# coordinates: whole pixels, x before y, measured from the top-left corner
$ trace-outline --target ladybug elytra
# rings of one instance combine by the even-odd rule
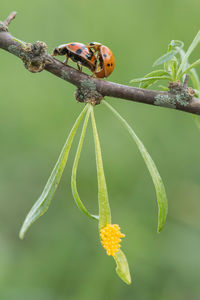
[[[96,59],[92,51],[83,44],[81,43],[71,43],[67,44],[64,44],[57,47],[53,50],[52,56],[62,55],[66,55],[66,58],[64,62],[66,65],[68,62],[69,58],[73,61],[77,63],[78,68],[81,72],[81,66],[84,66],[88,68],[93,72],[95,71],[96,67]]]
[[[97,76],[95,77],[102,78],[107,77],[113,72],[115,65],[115,59],[113,54],[111,50],[106,46],[96,42],[91,42],[88,47],[90,49],[94,49],[94,52],[97,52],[97,60],[99,60],[99,65],[98,63],[94,74]]]

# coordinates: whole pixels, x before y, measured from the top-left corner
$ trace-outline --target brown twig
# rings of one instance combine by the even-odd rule
[[[183,84],[184,88],[187,88],[188,84],[189,76],[190,75],[186,74],[185,79]]]
[[[180,84],[179,82],[170,84],[170,91],[168,92],[149,90],[137,88],[115,83],[100,79],[95,78],[88,75],[62,63],[54,58],[46,52],[46,45],[42,42],[38,42],[31,44],[19,41],[15,38],[5,29],[15,17],[16,13],[12,12],[5,22],[0,22],[0,48],[5,50],[19,57],[24,63],[27,69],[32,72],[38,72],[45,70],[74,85],[78,88],[76,95],[77,100],[81,102],[94,101],[92,102],[98,104],[102,98],[106,96],[143,103],[159,106],[171,108],[195,114],[200,115],[200,99],[193,97],[192,89]]]
[[[4,23],[4,25],[8,27],[8,26],[11,22],[16,16],[17,12],[12,12],[8,17],[3,23]]]

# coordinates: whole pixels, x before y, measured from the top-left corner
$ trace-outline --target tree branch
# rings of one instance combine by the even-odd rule
[[[171,91],[167,92],[142,89],[115,83],[92,77],[69,66],[68,66],[57,60],[47,53],[46,48],[46,44],[43,42],[37,42],[33,44],[23,42],[13,37],[8,31],[8,26],[15,17],[17,12],[12,12],[4,22],[0,22],[0,48],[9,52],[10,53],[15,55],[21,59],[28,70],[32,72],[38,72],[45,70],[74,85],[78,88],[75,96],[78,101],[83,102],[94,102],[94,104],[98,104],[103,97],[107,96],[143,103],[159,106],[171,108],[195,114],[200,115],[200,99],[193,97],[193,90],[187,87],[187,80],[183,85],[178,82],[168,84]]]

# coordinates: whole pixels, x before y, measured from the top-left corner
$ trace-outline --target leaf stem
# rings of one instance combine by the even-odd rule
[[[101,149],[100,143],[97,130],[95,118],[93,109],[93,105],[92,108],[91,115],[92,123],[94,140],[95,144],[96,162],[97,168],[98,188],[98,192],[99,212],[99,229],[101,229],[107,225],[107,224],[111,224],[111,214],[108,197],[106,182],[104,173]]]
[[[72,192],[74,199],[76,203],[80,210],[90,218],[98,220],[99,218],[98,216],[90,214],[83,204],[78,193],[77,188],[76,179],[77,169],[84,140],[87,127],[89,118],[91,111],[92,108],[91,105],[88,105],[88,107],[84,122],[80,138],[76,154],[72,170],[71,182]]]

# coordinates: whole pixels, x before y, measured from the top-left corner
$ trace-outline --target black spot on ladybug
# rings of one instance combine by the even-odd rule
[[[113,63],[111,63],[111,66],[113,66]]]
[[[110,67],[110,64],[108,62],[107,66]]]
[[[77,44],[73,43],[72,42],[71,46],[75,46]]]
[[[82,53],[82,49],[77,49],[76,52],[76,54],[81,54]]]
[[[107,54],[103,54],[104,57],[107,57]]]

